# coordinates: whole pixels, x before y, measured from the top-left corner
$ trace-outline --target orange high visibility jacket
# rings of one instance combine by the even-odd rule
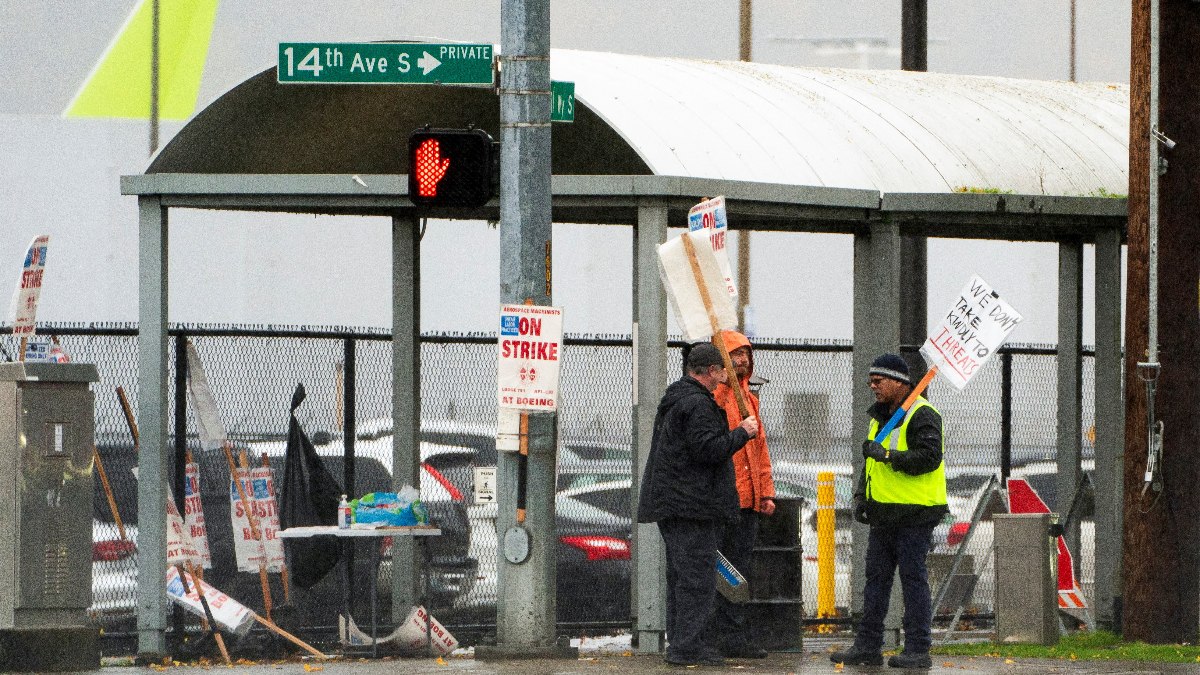
[[[750,411],[760,421],[760,433],[734,454],[732,461],[734,465],[737,491],[741,508],[752,508],[759,511],[762,498],[774,498],[775,493],[771,470],[771,463],[757,397],[749,391],[748,380],[753,373],[753,350],[747,338],[739,332],[728,330],[723,332],[726,349],[731,352],[743,346],[751,348],[750,371],[745,378],[739,378],[739,384]],[[724,409],[731,429],[743,422],[734,392],[727,384],[720,384],[713,393],[715,400]]]

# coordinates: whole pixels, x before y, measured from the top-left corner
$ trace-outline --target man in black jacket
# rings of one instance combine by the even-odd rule
[[[712,614],[716,590],[715,570],[717,546],[726,523],[737,516],[739,508],[731,456],[760,432],[756,418],[749,417],[731,431],[711,392],[728,378],[718,349],[709,343],[694,347],[687,356],[685,376],[668,387],[659,405],[656,416],[651,447],[641,485],[638,509],[638,523],[656,522],[665,543],[667,570],[666,624],[668,643],[665,660],[674,665],[716,665],[722,662],[711,635]]]

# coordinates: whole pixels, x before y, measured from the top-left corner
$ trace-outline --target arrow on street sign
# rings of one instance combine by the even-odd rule
[[[474,468],[474,500],[476,504],[484,504],[491,503],[496,501],[496,484],[497,468],[494,466],[478,466]]]
[[[490,44],[380,43],[278,43],[277,81],[281,83],[434,84],[468,84],[491,85],[493,81],[494,46]]]

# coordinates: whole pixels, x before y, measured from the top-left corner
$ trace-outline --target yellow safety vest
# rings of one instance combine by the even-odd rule
[[[944,459],[934,471],[915,476],[893,469],[890,464],[867,458],[865,463],[867,499],[880,503],[907,504],[926,506],[947,505]],[[927,406],[938,412],[925,398],[919,397],[905,417],[901,425],[880,443],[893,453],[906,452],[908,448],[906,435],[909,422],[918,409]],[[871,418],[867,439],[874,441],[880,427],[878,421]]]

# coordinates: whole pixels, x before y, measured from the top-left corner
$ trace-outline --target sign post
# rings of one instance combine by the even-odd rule
[[[494,46],[489,44],[383,43],[280,43],[278,47],[277,81],[281,83],[400,84],[464,84],[493,85]]]

